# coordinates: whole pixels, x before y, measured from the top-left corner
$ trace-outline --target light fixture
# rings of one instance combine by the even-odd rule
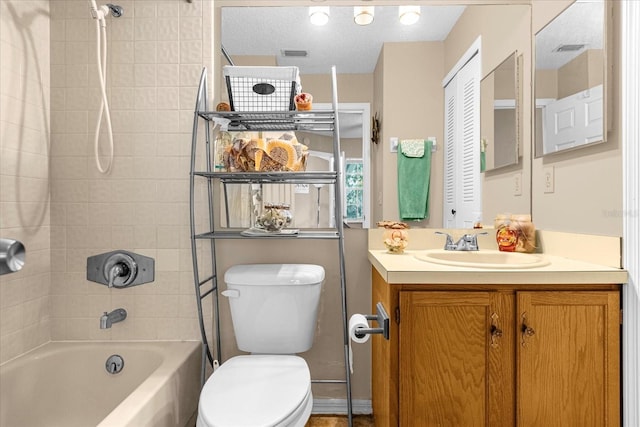
[[[330,12],[329,6],[313,6],[309,8],[309,17],[310,21],[313,25],[320,26],[326,25],[328,23]]]
[[[399,6],[399,16],[400,22],[404,25],[413,25],[419,20],[420,16],[420,6]]]
[[[374,19],[374,6],[362,6],[358,7],[354,7],[354,22],[359,25],[368,25],[372,23]]]

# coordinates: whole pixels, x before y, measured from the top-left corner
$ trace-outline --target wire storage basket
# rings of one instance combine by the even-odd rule
[[[298,67],[236,66],[225,66],[223,70],[228,92],[230,106],[232,111],[253,112],[286,111],[295,110],[294,96],[300,91],[300,81]]]

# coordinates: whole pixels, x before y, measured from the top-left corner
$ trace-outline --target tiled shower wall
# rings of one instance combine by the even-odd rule
[[[0,238],[10,238],[22,241],[26,248],[26,264],[20,272],[0,276],[0,364],[49,340],[50,336],[50,255],[49,148],[49,96],[50,90],[49,67],[49,0],[1,0],[0,5]]]
[[[110,175],[102,175],[97,171],[93,154],[94,131],[100,99],[97,71],[95,23],[90,17],[88,0],[51,0],[51,311],[51,336],[53,340],[118,339],[199,339],[197,311],[193,288],[189,234],[189,157],[195,93],[203,64],[210,59],[209,46],[211,1],[207,0],[118,0],[113,2],[125,8],[121,18],[107,17],[108,49],[107,83],[114,135],[115,155]],[[117,249],[132,251],[155,258],[155,282],[127,289],[112,289],[86,280],[86,257]],[[126,308],[129,318],[109,329],[99,330],[99,315],[116,308]],[[107,140],[104,124],[100,142],[101,152],[106,152]]]

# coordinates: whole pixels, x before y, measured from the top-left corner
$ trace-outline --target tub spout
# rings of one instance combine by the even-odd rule
[[[100,318],[100,328],[103,329],[111,328],[112,324],[115,323],[120,322],[126,319],[127,313],[125,309],[119,308],[109,313],[105,312]]]

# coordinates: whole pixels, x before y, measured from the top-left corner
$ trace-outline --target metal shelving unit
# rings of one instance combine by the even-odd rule
[[[352,426],[352,409],[351,382],[349,366],[349,337],[347,311],[343,213],[341,189],[342,172],[338,166],[337,171],[321,172],[215,172],[212,167],[214,152],[212,135],[217,127],[223,126],[229,131],[300,131],[333,133],[333,158],[340,158],[340,137],[339,132],[336,69],[331,67],[333,110],[304,111],[246,112],[208,111],[207,69],[203,69],[198,89],[193,122],[190,176],[190,229],[194,280],[201,334],[207,359],[212,366],[214,359],[204,323],[202,306],[204,298],[211,297],[214,313],[214,331],[216,360],[222,361],[221,351],[218,284],[218,275],[216,265],[216,241],[222,239],[262,239],[275,237],[245,236],[238,230],[216,230],[214,214],[217,205],[214,193],[214,183],[235,184],[303,183],[308,184],[333,184],[335,200],[335,229],[301,229],[297,234],[289,236],[278,236],[277,239],[331,239],[337,241],[340,278],[345,378],[335,380],[311,380],[315,383],[345,383],[347,400],[348,424]],[[197,230],[195,190],[197,180],[205,180],[207,188],[208,230]],[[199,264],[198,241],[209,241],[211,272],[201,277],[201,268]],[[204,169],[197,169],[197,148],[202,145],[204,149]],[[201,130],[205,135],[198,135]],[[221,197],[227,197],[225,192]]]

